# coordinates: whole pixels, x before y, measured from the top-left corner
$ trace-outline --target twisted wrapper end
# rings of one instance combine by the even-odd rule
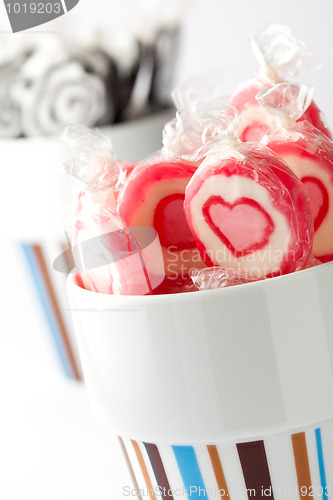
[[[260,66],[260,76],[263,81],[267,80],[273,83],[277,83],[287,79],[301,75],[313,70],[319,69],[321,65],[317,60],[306,48],[305,44],[300,40],[293,36],[291,30],[288,26],[273,24],[263,31],[250,34],[250,40],[254,54]]]

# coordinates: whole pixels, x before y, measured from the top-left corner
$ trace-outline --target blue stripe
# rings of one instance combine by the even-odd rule
[[[322,440],[321,431],[320,427],[315,430],[316,441],[317,447],[317,451],[319,467],[320,475],[321,485],[323,489],[323,497],[322,495],[323,500],[327,500],[328,499],[327,492],[327,485],[325,467],[323,453]]]
[[[174,445],[172,447],[180,472],[187,494],[188,498],[197,499],[208,498],[204,483],[197,459],[193,446],[186,446]]]
[[[56,317],[55,317],[53,309],[48,297],[48,293],[44,283],[43,277],[40,271],[32,246],[25,243],[20,243],[19,245],[29,269],[38,297],[40,306],[41,306],[49,330],[51,334],[51,337],[64,373],[70,378],[75,378],[64,346]]]

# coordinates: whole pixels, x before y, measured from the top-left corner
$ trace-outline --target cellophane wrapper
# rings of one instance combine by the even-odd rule
[[[80,275],[85,287],[96,292],[126,295],[141,295],[148,294],[164,279],[164,269],[158,234],[143,232],[138,228],[130,228],[125,225],[116,209],[116,196],[125,179],[125,172],[120,162],[115,159],[109,140],[96,131],[81,126],[73,125],[66,128],[63,139],[77,152],[75,157],[64,164],[64,171],[74,181],[73,194],[73,207],[70,228],[70,237],[76,270]]]
[[[259,280],[261,277],[256,277],[254,273],[250,273],[243,269],[227,269],[219,267],[212,267],[192,271],[191,276],[191,281],[184,287],[184,291],[200,291],[211,290],[244,284]],[[312,256],[308,260],[307,268],[315,267],[322,264],[321,262]]]
[[[331,261],[333,257],[333,245],[332,213],[331,201],[333,190],[333,143],[323,132],[307,121],[297,121],[299,116],[305,111],[305,117],[307,107],[312,97],[312,89],[302,85],[282,83],[277,85],[270,89],[263,89],[257,97],[260,104],[270,113],[275,123],[275,127],[263,137],[262,142],[277,153],[284,157],[298,177],[306,183],[310,198],[314,221],[315,236],[313,252],[316,257],[324,262]]]
[[[137,163],[118,190],[120,199],[126,186],[140,171],[148,166],[162,162],[187,162],[197,166],[202,160],[202,155],[196,153],[204,147],[206,141],[210,141],[210,134],[221,134],[220,119],[216,110],[228,101],[222,85],[223,75],[219,69],[209,72],[201,73],[182,83],[175,88],[171,94],[176,110],[176,117],[165,124],[162,135],[163,147]]]
[[[276,83],[283,80],[302,75],[312,70],[318,69],[320,65],[313,55],[307,50],[305,44],[294,36],[291,31],[290,27],[282,25],[272,24],[263,31],[251,34],[252,48],[255,56],[260,65],[259,76],[260,80],[272,82]]]
[[[174,89],[172,93],[172,98],[177,110],[176,117],[168,123],[166,125],[163,132],[163,145],[162,154],[166,157],[174,157],[186,160],[195,161],[193,158],[193,153],[203,146],[206,140],[206,132],[208,128],[213,133],[216,126],[216,133],[219,133],[218,123],[219,119],[215,117],[214,110],[219,108],[227,103],[228,97],[223,88],[223,73],[218,70],[208,72],[199,74],[184,82]]]
[[[273,203],[279,202],[279,209],[287,218],[289,213],[290,231],[294,240],[292,259],[279,271],[275,270],[264,274],[259,274],[255,277],[260,279],[303,269],[307,266],[311,253],[313,241],[313,224],[308,197],[302,184],[280,157],[269,150],[261,143],[243,143],[234,135],[238,124],[238,114],[236,109],[231,106],[221,106],[210,110],[205,115],[205,121],[196,125],[203,131],[204,142],[189,157],[200,165],[191,180],[187,188],[186,193],[191,189],[192,184],[197,183],[198,178],[205,179],[207,175],[222,167],[227,163],[234,162],[242,165],[242,170],[248,170],[248,177],[265,187]],[[241,272],[250,273],[258,266],[258,262],[248,262],[246,257],[236,259],[229,268],[237,267]],[[292,190],[286,187],[290,181],[295,186]],[[298,208],[302,202],[303,210]],[[281,175],[276,175],[276,171],[280,171]],[[198,247],[200,247],[200,241],[196,241]],[[284,177],[284,183],[279,179]],[[185,194],[185,209],[187,203]]]
[[[192,271],[191,276],[194,288],[200,291],[206,290],[210,290],[229,287],[232,286],[239,285],[260,279],[261,278],[256,278],[252,275],[244,270],[231,269],[227,269],[216,267],[208,268],[195,271]]]
[[[324,134],[307,121],[297,121],[306,111],[311,102],[314,89],[303,84],[281,83],[271,88],[264,87],[257,96],[258,101],[272,116],[275,122],[275,128],[266,135],[262,140],[263,145],[269,142],[287,141],[299,143],[301,148],[311,154],[320,154],[324,156],[331,165],[330,171],[333,176],[333,142]]]
[[[264,86],[259,92],[256,97],[259,104],[265,108],[265,110],[271,114],[274,121],[275,128],[280,129],[280,133],[284,129],[290,129],[294,127],[301,116],[303,116],[306,111],[311,104],[314,92],[314,87],[303,84],[296,84],[288,82],[283,82],[271,87]]]

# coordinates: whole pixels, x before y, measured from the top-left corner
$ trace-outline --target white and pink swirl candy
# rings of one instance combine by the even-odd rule
[[[70,232],[73,257],[84,286],[96,292],[126,295],[142,295],[149,294],[164,280],[164,266],[158,235],[147,228],[130,228],[125,224],[116,208],[116,199],[119,189],[133,165],[126,162],[117,162],[114,158],[110,142],[98,132],[74,125],[66,129],[65,138],[77,152],[77,156],[65,164],[65,171],[78,185],[74,193],[72,218]]]
[[[314,220],[314,242],[313,255],[323,263],[333,259],[333,142],[319,130],[306,121],[297,122],[298,117],[311,100],[311,90],[304,85],[288,84],[277,84],[273,89],[263,89],[257,97],[262,106],[276,121],[275,129],[265,137],[265,144],[282,158],[302,182],[310,199],[312,215]]]
[[[304,186],[282,161],[266,148],[250,143],[238,143],[230,136],[221,145],[215,144],[193,176],[185,191],[185,211],[188,223],[202,258],[207,266],[219,266],[232,269],[240,269],[256,275],[258,279],[292,272],[305,267],[311,255],[313,240],[313,222],[310,213],[310,205]]]
[[[277,83],[285,81],[292,77],[300,75],[319,66],[313,57],[306,49],[303,43],[293,36],[289,27],[277,25],[270,25],[267,29],[252,36],[252,45],[254,53],[260,65],[260,71],[258,77],[248,80],[237,87],[228,103],[238,109],[240,120],[236,132],[238,136],[243,142],[252,141],[258,141],[270,130],[274,128],[274,123],[269,113],[264,108],[259,107],[256,97],[262,86],[272,87]],[[331,133],[325,123],[325,117],[313,100],[297,121],[307,120],[331,139]]]

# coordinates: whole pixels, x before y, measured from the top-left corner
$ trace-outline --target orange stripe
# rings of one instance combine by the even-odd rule
[[[225,499],[226,497],[230,498],[226,481],[222,466],[218,452],[218,451],[215,445],[207,445],[207,447],[214,472],[216,480],[220,493],[221,498]]]
[[[313,495],[309,495],[312,493],[312,485],[308,455],[305,435],[304,431],[300,433],[294,434],[292,436],[292,441],[294,457],[297,475],[298,485],[300,497],[309,500],[313,499]]]
[[[68,357],[71,366],[75,377],[77,380],[81,380],[81,376],[77,366],[76,362],[71,346],[64,321],[63,320],[61,312],[53,287],[52,282],[50,278],[45,260],[42,252],[42,248],[38,245],[32,245],[33,250],[41,272],[48,294],[56,319],[62,339],[63,340]]]
[[[131,440],[131,442],[135,451],[141,470],[147,487],[150,498],[156,500],[156,497],[153,488],[146,465],[143,458],[141,451],[137,442],[133,440]]]
[[[143,500],[140,494],[139,487],[135,476],[134,471],[129,458],[125,445],[121,437],[118,436],[118,440],[119,442],[124,456],[129,472],[133,485],[136,491],[136,495],[139,500]]]

